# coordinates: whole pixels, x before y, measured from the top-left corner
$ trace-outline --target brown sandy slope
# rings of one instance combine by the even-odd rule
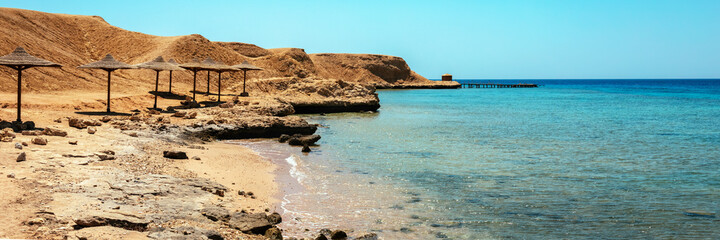
[[[429,84],[433,83],[411,71],[402,58],[372,55],[328,54],[307,55],[302,49],[293,48],[277,49],[265,49],[251,44],[231,42],[212,42],[200,35],[195,34],[183,36],[167,37],[155,36],[126,30],[112,26],[98,16],[85,16],[47,13],[20,9],[0,8],[0,54],[10,53],[16,46],[24,46],[30,54],[62,64],[63,69],[41,68],[24,71],[23,90],[29,92],[52,92],[73,90],[100,91],[106,89],[106,72],[99,70],[76,69],[79,65],[98,60],[108,53],[112,54],[119,60],[132,64],[148,61],[158,56],[175,59],[181,63],[196,58],[202,59],[209,57],[227,64],[238,64],[246,60],[265,69],[265,71],[251,73],[251,79],[262,79],[282,77],[333,79],[370,84],[385,87],[400,83]],[[120,70],[113,73],[113,92],[143,93],[153,89],[154,72],[150,70]],[[16,88],[16,72],[4,67],[0,69],[0,93],[14,93]],[[191,90],[192,76],[190,71],[174,72],[174,84],[182,93]],[[231,87],[233,82],[240,82],[241,73],[225,73],[222,78],[231,80],[223,83],[224,87]],[[200,72],[198,89],[206,89],[206,73]],[[216,88],[217,75],[212,73],[212,89]]]

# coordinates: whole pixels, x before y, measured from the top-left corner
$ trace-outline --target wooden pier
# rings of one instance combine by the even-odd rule
[[[508,84],[488,83],[461,83],[461,87],[464,88],[536,88],[539,86],[536,84],[528,84],[524,83],[516,84]]]

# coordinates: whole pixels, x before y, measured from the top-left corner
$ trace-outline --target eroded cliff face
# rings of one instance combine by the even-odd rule
[[[279,94],[289,101],[295,101],[297,106],[320,106],[320,102],[332,103],[328,109],[338,109],[342,106],[355,106],[364,102],[370,105],[358,109],[376,109],[377,99],[374,88],[402,88],[457,87],[456,83],[431,81],[412,71],[405,61],[400,57],[366,54],[308,54],[301,48],[265,49],[252,44],[233,42],[213,42],[198,34],[169,37],[155,36],[126,30],[110,25],[100,17],[46,13],[20,9],[0,8],[0,54],[10,53],[16,46],[23,46],[30,54],[62,64],[64,68],[37,68],[24,72],[23,91],[30,93],[51,93],[67,91],[104,91],[107,87],[106,72],[100,70],[78,69],[80,65],[98,60],[110,53],[117,59],[130,64],[143,63],[161,55],[167,60],[172,58],[181,63],[190,61],[195,58],[202,60],[209,57],[224,64],[233,65],[246,61],[265,69],[248,73],[248,82],[262,87],[249,89],[259,94],[279,91],[267,88],[284,86],[291,79],[298,88],[307,89],[317,83],[316,89],[326,89],[319,92],[287,91]],[[113,92],[132,94],[143,94],[154,87],[155,72],[150,70],[131,69],[113,71]],[[173,76],[173,87],[182,94],[188,94],[192,88],[193,74],[189,71],[174,71]],[[15,93],[17,72],[3,66],[0,70],[0,93]],[[223,93],[239,89],[242,79],[242,72],[227,72],[222,74],[223,82]],[[198,89],[206,89],[209,75],[201,70],[196,83]],[[217,89],[217,73],[210,73],[210,89]],[[324,94],[344,90],[367,89],[349,94]],[[165,73],[161,73],[161,85],[165,80]],[[306,99],[308,94],[315,96],[310,100]]]

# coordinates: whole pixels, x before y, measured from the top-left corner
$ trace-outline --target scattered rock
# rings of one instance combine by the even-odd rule
[[[22,150],[23,149],[23,145],[20,143],[15,143],[15,148],[18,149]]]
[[[186,116],[187,113],[185,112],[176,112],[171,116],[181,118]]]
[[[290,135],[285,134],[281,134],[278,140],[278,142],[283,143],[287,142],[291,137]]]
[[[187,116],[183,117],[186,119],[192,119],[196,118],[197,114],[197,112],[191,112],[185,115]]]
[[[152,233],[148,234],[148,237],[154,239],[201,239],[220,240],[224,239],[220,233],[214,230],[210,230],[193,227],[183,226],[178,227],[170,228],[159,228],[153,229]]]
[[[9,128],[6,128],[0,131],[0,142],[11,142],[16,136],[13,129]]]
[[[68,122],[70,127],[78,128],[79,129],[83,129],[87,127],[87,125],[85,125],[81,119],[71,118]]]
[[[103,116],[100,121],[106,123],[112,120],[112,118],[108,116]]]
[[[330,235],[330,239],[335,240],[346,240],[348,236],[347,235],[344,231],[340,230],[334,230]]]
[[[6,176],[9,178],[15,178],[15,174],[13,173],[11,173]]]
[[[109,213],[105,212],[92,212],[90,213],[86,213],[86,216],[74,219],[76,229],[88,227],[105,226],[111,226],[125,229],[129,230],[140,231],[147,231],[147,226],[150,222],[150,221],[136,217],[126,215]]]
[[[165,158],[176,159],[188,159],[188,157],[186,153],[182,151],[163,151],[163,155]]]
[[[110,160],[114,160],[117,158],[113,155],[101,154],[96,154],[96,156],[98,156],[101,162],[102,161]]]
[[[138,137],[138,136],[137,132],[132,132],[128,134],[129,136],[134,137]]]
[[[62,119],[60,118],[56,119],[53,121],[57,123],[62,123]]]
[[[328,239],[324,234],[320,234],[314,239],[317,240],[328,240]]]
[[[210,207],[203,209],[201,212],[202,215],[213,221],[228,221],[231,217],[228,210],[224,208],[218,207]]]
[[[67,142],[71,145],[77,145],[78,141],[76,140],[71,140],[73,141],[69,141]]]
[[[273,213],[267,216],[268,221],[273,224],[278,224],[282,222],[282,218],[280,214],[276,212],[273,212]]]
[[[197,156],[192,157],[193,160],[199,160],[197,161],[201,160],[201,158]]]
[[[28,146],[30,145],[26,142],[25,142],[20,143],[24,146]]]
[[[376,233],[369,233],[362,235],[354,239],[359,240],[378,240],[378,237]]]
[[[227,222],[228,226],[236,229],[246,233],[260,234],[264,234],[267,230],[273,226],[267,219],[266,215],[263,213],[259,213],[251,214],[240,212],[235,212]]]
[[[301,146],[306,145],[310,146],[315,144],[321,137],[318,135],[309,135],[305,136],[295,136],[291,137],[288,141],[289,144],[295,146]]]
[[[27,136],[36,136],[43,135],[43,131],[37,130],[24,130],[26,131],[22,131],[21,134]]]
[[[32,143],[38,145],[47,145],[47,139],[39,137],[37,137],[31,140]]]
[[[26,154],[27,153],[23,152],[19,154],[16,160],[16,162],[21,162],[26,161]]]
[[[148,111],[149,114],[154,115],[160,114],[161,112],[157,110],[153,109],[152,109]]]
[[[43,218],[34,218],[29,220],[25,223],[28,225],[42,225],[44,224],[46,220]]]
[[[89,134],[95,134],[97,130],[96,128],[92,127],[88,127],[87,130]]]
[[[231,108],[235,105],[233,103],[229,102],[227,103],[223,103],[218,106],[221,108]]]
[[[308,145],[304,145],[301,151],[304,152],[311,152],[311,150]]]
[[[283,240],[282,233],[277,227],[274,227],[267,229],[264,235],[267,239],[272,240]]]
[[[68,135],[67,132],[62,130],[50,128],[47,128],[43,130],[42,134],[50,136],[54,136],[65,137]]]
[[[240,190],[238,191],[238,195],[243,196],[247,195],[246,194],[244,191]]]

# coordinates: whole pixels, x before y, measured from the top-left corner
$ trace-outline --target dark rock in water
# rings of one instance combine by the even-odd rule
[[[232,214],[230,219],[227,221],[227,225],[231,227],[246,233],[263,234],[274,225],[269,221],[264,213],[260,213],[250,214],[241,212],[237,212]]]
[[[157,228],[152,230],[152,232],[147,236],[152,239],[201,239],[222,240],[224,239],[220,233],[214,230],[200,229],[200,228],[184,226],[172,228]]]
[[[216,207],[209,207],[207,208],[206,208],[201,211],[202,215],[213,221],[226,221],[230,219],[230,214],[228,210],[224,208]]]
[[[437,238],[445,239],[449,237],[445,234],[441,232],[437,232],[435,235],[436,239]]]
[[[346,240],[348,236],[347,235],[344,231],[338,230],[334,230],[330,235],[330,239],[335,240]]]
[[[328,235],[328,236],[333,232],[329,229],[326,228],[322,229],[318,232],[323,235]]]
[[[163,151],[163,155],[165,158],[176,159],[188,159],[188,157],[186,153],[181,151]]]
[[[278,140],[278,142],[283,143],[287,142],[287,141],[292,137],[286,134],[281,134]]]
[[[295,146],[301,146],[306,145],[310,146],[315,144],[315,142],[319,141],[321,137],[322,136],[316,135],[306,135],[308,136],[297,137],[293,137],[288,140],[288,144]]]
[[[267,216],[268,221],[273,224],[278,224],[282,222],[282,218],[280,214],[276,212],[273,212],[273,213]]]
[[[378,234],[372,233],[369,233],[362,235],[354,239],[357,240],[377,240],[379,239],[377,235]]]
[[[27,153],[23,152],[19,154],[16,160],[16,162],[21,162],[26,161],[26,154]]]
[[[402,210],[404,209],[404,207],[396,204],[397,205],[394,205],[390,207],[391,209]]]
[[[694,217],[714,218],[716,217],[715,214],[715,213],[698,210],[687,210],[683,212],[685,214],[683,215]]]
[[[412,229],[405,227],[401,228],[400,227],[400,232],[405,233],[409,233],[414,232]]]
[[[418,197],[412,197],[411,199],[406,202],[409,203],[416,203],[421,202],[421,199]]]
[[[311,152],[311,150],[309,146],[308,145],[304,145],[301,151],[304,152]]]
[[[267,239],[272,240],[283,240],[282,233],[277,227],[272,227],[266,231],[264,235]]]

